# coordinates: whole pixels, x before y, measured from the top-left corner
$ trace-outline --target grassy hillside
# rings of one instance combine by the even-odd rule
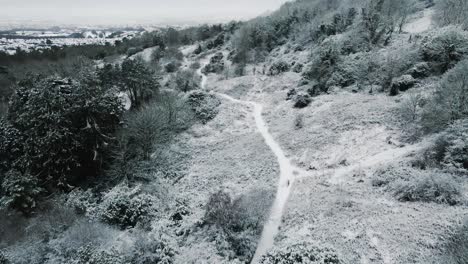
[[[82,47],[85,57],[76,56],[73,49],[60,50],[58,58],[35,54],[7,58],[1,81],[5,88],[0,96],[10,99],[0,124],[0,263],[133,263],[250,263],[259,243],[264,243],[262,229],[271,218],[277,188],[290,188],[289,198],[281,215],[279,231],[259,263],[466,263],[467,242],[468,168],[467,125],[468,111],[467,76],[468,34],[463,14],[467,11],[464,1],[326,0],[300,0],[287,3],[274,13],[248,21],[154,32],[115,47],[99,47],[102,56],[95,57],[95,47]],[[280,182],[281,162],[270,149],[259,132],[253,105],[247,102],[260,104],[268,131],[294,166],[294,181]],[[236,98],[228,101],[223,94]]]

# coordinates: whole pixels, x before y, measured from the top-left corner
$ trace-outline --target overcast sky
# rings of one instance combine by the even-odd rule
[[[251,18],[269,11],[276,9],[287,0],[0,0],[0,16],[2,20],[41,20],[56,21],[62,23],[126,23],[133,22],[137,23],[156,22],[163,20],[178,21],[187,21],[191,20],[202,21],[241,19]]]

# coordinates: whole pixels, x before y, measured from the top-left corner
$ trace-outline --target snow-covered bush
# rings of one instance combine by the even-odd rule
[[[302,74],[304,79],[317,82],[315,90],[314,95],[318,94],[322,92],[327,92],[329,88],[328,81],[334,72],[336,68],[341,62],[341,48],[339,44],[336,40],[332,39],[327,39],[315,50],[312,51],[312,61],[308,68]]]
[[[80,260],[80,250],[83,254],[86,251],[90,253],[95,252],[99,252],[109,247],[113,241],[121,232],[105,224],[84,218],[78,218],[76,222],[62,233],[56,234],[47,238],[49,240],[47,244],[48,250],[47,255],[48,263],[52,264],[65,263],[69,263],[74,260],[76,261]],[[86,248],[87,250],[82,250]]]
[[[170,62],[166,64],[165,64],[164,68],[167,73],[173,73],[177,71],[181,66],[181,63],[177,61],[172,61]]]
[[[199,62],[195,62],[190,65],[190,69],[197,70],[201,67],[201,64]]]
[[[188,94],[188,98],[187,101],[195,115],[203,124],[205,124],[214,118],[215,118],[218,113],[218,107],[220,106],[221,102],[216,96],[203,91],[194,91]]]
[[[287,96],[286,98],[287,102],[289,100],[291,100],[295,98],[293,97],[297,95],[297,93],[296,89],[293,88],[291,89],[287,92]]]
[[[468,33],[455,27],[447,27],[443,28],[432,37],[424,41],[421,48],[421,53],[424,60],[430,63],[432,69],[437,73],[443,73],[452,68],[468,54]]]
[[[425,106],[422,118],[422,123],[425,130],[429,132],[442,130],[449,124],[454,121],[468,117],[468,73],[468,60],[464,60],[457,65],[457,66],[446,73],[439,83],[435,90],[433,97]]]
[[[209,225],[217,225],[223,227],[229,226],[228,225],[231,220],[232,216],[231,208],[232,206],[232,201],[231,196],[227,193],[220,191],[211,195],[205,207],[204,222]]]
[[[443,203],[451,205],[455,205],[464,202],[463,199],[461,188],[455,177],[451,174],[436,170],[423,170],[402,166],[396,167],[387,167],[377,171],[375,176],[371,184],[376,187],[384,187],[387,191],[391,192],[396,199],[403,202],[428,202]]]
[[[273,76],[275,76],[288,71],[290,70],[290,66],[287,62],[281,60],[274,62],[270,67],[268,73],[268,75]]]
[[[338,255],[332,249],[326,248],[320,248],[303,243],[301,244],[297,244],[281,248],[276,248],[267,253],[260,261],[261,264],[294,264],[298,263],[311,264],[339,264],[340,262]]]
[[[304,125],[304,116],[303,114],[300,114],[296,115],[296,116],[294,120],[294,128],[297,130],[302,129]]]
[[[184,92],[188,92],[192,90],[195,90],[200,88],[200,79],[199,77],[194,70],[190,69],[185,69],[187,70],[181,70],[176,73],[172,81],[173,85],[175,86],[174,88],[180,91]]]
[[[304,68],[304,64],[300,63],[296,63],[293,67],[292,70],[293,72],[300,73],[302,72]]]
[[[123,229],[134,227],[139,223],[154,217],[157,212],[156,204],[157,204],[155,197],[141,192],[139,187],[132,188],[122,185],[115,187],[110,191],[104,195],[102,203],[98,206],[101,208],[100,215],[101,220],[109,224],[118,226]]]
[[[416,84],[416,80],[410,75],[403,75],[403,76],[396,78],[393,79],[392,82],[390,89],[390,95],[393,96],[397,95],[399,92],[406,91],[411,88]]]
[[[14,209],[19,211],[26,215],[28,215],[36,209],[38,201],[43,190],[40,186],[37,178],[29,174],[23,174],[15,170],[10,170],[12,171],[7,172],[3,180],[0,177],[1,182],[0,195],[0,208],[5,208]]]
[[[431,72],[431,70],[430,65],[426,62],[421,62],[414,65],[414,66],[407,71],[407,74],[411,75],[413,78],[418,79],[424,78],[430,76]]]
[[[132,47],[128,49],[126,54],[128,58],[129,57],[132,56],[142,51],[143,51],[143,49],[139,47]]]
[[[79,188],[72,190],[67,196],[67,199],[65,203],[68,207],[75,211],[79,215],[83,215],[90,219],[96,219],[98,212],[98,205],[99,199],[95,193],[90,189],[84,191]]]
[[[210,58],[210,63],[205,66],[202,70],[202,71],[204,74],[213,73],[221,73],[224,69],[225,68],[224,61],[224,56],[220,51]]]
[[[119,256],[118,252],[108,252],[98,249],[97,249],[90,245],[88,245],[78,249],[76,253],[72,258],[68,260],[70,264],[122,264],[126,263],[123,258]]]
[[[468,263],[468,217],[464,219],[462,225],[458,227],[454,231],[450,236],[448,240],[444,245],[444,253],[440,262],[438,263],[442,263],[459,264]]]
[[[227,241],[237,257],[246,261],[248,261],[252,258],[256,248],[256,243],[260,236],[264,224],[267,218],[272,203],[274,198],[273,193],[267,190],[255,190],[239,197],[233,200],[230,195],[224,192],[220,191],[211,195],[209,200],[205,208],[204,224],[215,227],[222,232],[221,236],[217,235],[217,239],[224,239],[220,243]]]
[[[459,185],[451,174],[439,173],[429,172],[431,173],[423,172],[415,175],[412,175],[406,179],[398,180],[391,184],[391,188],[396,199],[405,202],[413,202],[417,201],[428,202],[445,203],[451,205],[455,205],[462,202],[462,192]]]
[[[445,168],[455,171],[466,172],[468,169],[468,119],[464,119],[451,125],[439,136],[435,150],[436,152],[434,156],[437,162]]]
[[[294,96],[294,107],[297,108],[304,108],[308,106],[312,101],[311,96],[310,98],[309,94],[301,92]]]
[[[164,59],[169,60],[178,61],[182,61],[184,57],[183,53],[176,47],[170,47],[166,49],[165,48],[163,55],[164,53]]]
[[[170,264],[174,263],[174,257],[177,253],[173,245],[164,239],[163,239],[152,234],[149,235],[143,234],[136,241],[128,259],[128,264]]]

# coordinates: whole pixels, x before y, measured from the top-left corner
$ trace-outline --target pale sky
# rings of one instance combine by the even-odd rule
[[[0,19],[5,20],[38,20],[55,21],[59,23],[126,23],[133,22],[137,23],[156,22],[165,20],[174,21],[206,21],[221,20],[242,19],[251,18],[269,11],[273,11],[288,0],[169,0],[0,0]]]

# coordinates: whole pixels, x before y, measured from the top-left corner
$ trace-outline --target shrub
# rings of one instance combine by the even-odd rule
[[[293,72],[300,73],[301,73],[304,67],[305,66],[301,63],[296,63],[293,67]]]
[[[391,184],[391,188],[395,197],[400,201],[407,202],[416,202],[414,201],[428,202],[445,203],[451,205],[456,205],[462,201],[462,193],[459,185],[450,174],[421,172],[414,175],[410,175],[405,179],[401,179],[397,180]]]
[[[176,47],[168,47],[164,52],[164,58],[168,60],[182,61],[184,57],[183,53]]]
[[[132,47],[128,49],[127,52],[127,57],[133,56],[134,55],[138,53],[143,51],[143,49],[139,47],[138,48],[136,47]]]
[[[439,137],[436,143],[434,151],[434,158],[437,163],[448,169],[458,171],[462,173],[468,171],[468,119],[464,119],[455,123],[447,128]]]
[[[269,252],[261,259],[260,264],[291,264],[296,263],[319,264],[339,264],[340,261],[337,255],[332,249],[315,247],[304,243],[305,244],[297,244],[279,249],[275,249]]]
[[[221,73],[224,69],[224,63],[223,58],[224,60],[224,56],[220,51],[210,58],[210,63],[205,66],[202,71],[204,74],[213,73]]]
[[[315,81],[318,83],[314,89],[314,95],[323,92],[327,92],[330,87],[326,84],[331,77],[335,70],[336,66],[340,64],[342,59],[340,55],[341,55],[341,47],[336,41],[332,39],[333,40],[327,40],[322,43],[315,52],[312,52],[312,62],[308,68],[302,74],[304,79],[311,81]]]
[[[430,65],[426,62],[420,62],[415,65],[410,69],[409,69],[407,73],[412,76],[412,77],[417,79],[424,78],[430,76],[431,70]]]
[[[273,76],[278,75],[282,73],[286,72],[290,70],[290,66],[287,62],[283,61],[277,61],[270,66],[269,70],[268,75]]]
[[[406,91],[411,88],[416,84],[416,80],[410,75],[404,75],[396,79],[395,77],[392,81],[392,83],[390,89],[390,95],[393,96],[397,95],[400,91]]]
[[[70,261],[74,264],[125,264],[124,260],[115,252],[110,253],[102,250],[97,249],[89,245],[84,247],[79,248],[76,254]]]
[[[468,60],[459,63],[455,68],[446,73],[446,74],[439,83],[431,100],[426,105],[423,112],[422,123],[427,132],[438,131],[442,130],[449,124],[457,120],[468,117],[468,76],[466,73],[468,70]]]
[[[168,242],[160,238],[153,235],[145,236],[137,240],[129,258],[129,264],[170,264],[174,263],[174,258],[177,252],[175,250]]]
[[[200,79],[199,77],[194,70],[188,69],[186,70],[182,70],[177,72],[175,76],[173,81],[176,89],[181,91],[184,92],[188,92],[192,90],[195,90],[200,88]]]
[[[195,62],[191,64],[190,67],[190,68],[194,70],[198,70],[201,66],[202,65],[198,62]]]
[[[100,205],[102,211],[100,213],[100,218],[105,222],[112,225],[116,225],[123,229],[136,227],[135,226],[143,220],[151,218],[157,212],[155,198],[150,195],[142,193],[139,187],[131,188],[124,186],[117,186],[103,196],[103,201]]]
[[[174,61],[167,63],[164,67],[167,73],[171,73],[175,72],[179,69],[181,65],[180,62]]]
[[[293,88],[291,89],[287,92],[287,95],[286,100],[288,101],[294,99],[294,98],[297,94],[297,93],[296,89]]]
[[[229,223],[232,218],[232,214],[231,210],[232,206],[232,200],[229,194],[224,192],[220,191],[219,192],[212,194],[209,199],[205,207],[205,211],[204,220],[205,224],[212,225],[216,225],[224,228],[228,227]]]
[[[7,172],[1,184],[1,190],[0,207],[8,208],[17,210],[21,212],[26,215],[28,215],[37,207],[37,203],[43,190],[39,186],[37,178],[29,174],[23,174],[14,170],[10,170],[12,171]]]
[[[297,108],[304,108],[308,106],[312,101],[312,100],[308,94],[304,93],[300,93],[296,95],[294,99],[294,107]]]
[[[164,56],[164,50],[163,50],[159,47],[157,47],[152,51],[151,56],[151,61],[155,63],[159,63],[160,61]]]
[[[55,234],[45,239],[50,239],[47,244],[48,250],[47,259],[49,259],[48,263],[74,263],[71,261],[80,261],[80,255],[86,256],[92,255],[96,253],[100,254],[101,248],[107,248],[109,245],[121,232],[110,227],[108,225],[84,218],[79,218],[74,225],[71,226],[63,232],[59,234]]]
[[[302,129],[304,125],[304,116],[303,114],[299,114],[295,117],[294,124],[294,128],[297,130]]]
[[[204,224],[214,226],[223,231],[226,240],[229,244],[231,248],[240,259],[247,261],[251,260],[256,248],[256,242],[260,237],[263,226],[267,219],[274,197],[271,191],[265,190],[256,190],[243,195],[238,198],[233,200],[228,193],[220,191],[211,195],[205,209]]]
[[[209,94],[203,91],[194,91],[189,94],[187,101],[195,115],[200,121],[204,124],[215,118],[218,113],[218,108],[221,102],[215,95]]]
[[[433,37],[424,42],[421,49],[421,53],[424,60],[430,63],[432,68],[438,73],[443,73],[452,68],[468,54],[468,37],[467,33],[454,27],[443,28],[443,29]]]
[[[461,226],[455,230],[454,234],[451,235],[448,242],[443,246],[445,246],[443,258],[441,263],[456,264],[461,264],[468,263],[468,218],[465,218]]]

